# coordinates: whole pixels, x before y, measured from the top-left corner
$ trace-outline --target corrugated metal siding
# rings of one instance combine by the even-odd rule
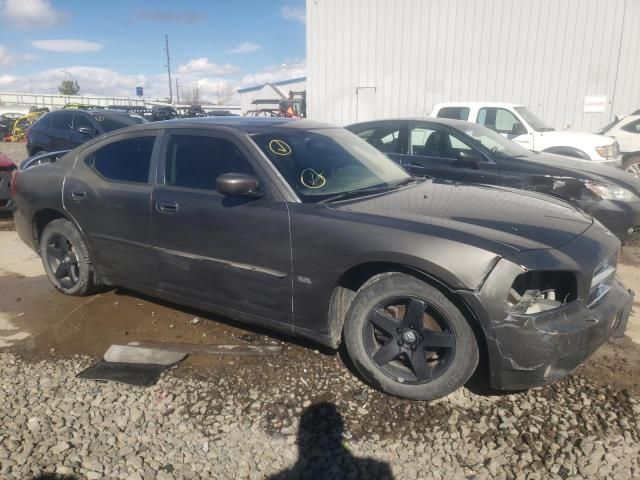
[[[594,131],[608,122],[614,114],[623,114],[640,108],[640,0],[393,0],[307,0],[307,80],[309,117],[342,125],[366,119],[358,117],[358,87],[375,87],[375,98],[367,97],[374,104],[359,112],[376,118],[427,115],[437,102],[464,100],[505,101],[525,104],[557,129],[570,125],[572,130]],[[584,96],[607,95],[609,104],[605,113],[583,113]]]

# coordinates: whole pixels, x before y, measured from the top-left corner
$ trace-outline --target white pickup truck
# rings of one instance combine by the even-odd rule
[[[431,117],[449,118],[469,121],[486,126],[529,149],[538,152],[545,152],[574,157],[583,160],[620,167],[622,166],[622,158],[619,151],[618,143],[612,137],[583,132],[557,131],[553,128],[548,126],[525,106],[511,103],[485,102],[447,102],[436,105],[431,113]]]
[[[622,155],[623,163],[623,169],[640,179],[640,109],[631,115],[620,118],[616,117],[614,121],[602,129],[599,133],[615,138],[619,144]]]

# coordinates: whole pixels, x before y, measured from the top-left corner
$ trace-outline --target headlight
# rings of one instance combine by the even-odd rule
[[[609,145],[596,147],[596,152],[602,157],[607,158],[611,158],[616,157],[619,153],[619,147],[617,141]]]
[[[590,307],[600,300],[610,289],[615,276],[618,260],[619,250],[616,250],[598,265],[595,270],[592,279],[588,304]]]
[[[632,201],[639,199],[637,195],[631,191],[616,185],[592,181],[587,181],[584,185],[600,199],[607,200]]]

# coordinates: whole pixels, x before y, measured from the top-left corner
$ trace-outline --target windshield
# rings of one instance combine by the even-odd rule
[[[102,128],[105,132],[109,132],[118,129],[143,123],[147,123],[147,120],[141,116],[136,114],[130,114],[124,113],[120,114],[106,113],[93,113],[93,118]]]
[[[493,152],[508,156],[528,156],[533,153],[517,143],[508,139],[492,130],[477,124],[468,123],[461,127],[459,130],[469,137],[474,141],[482,145]]]
[[[300,198],[306,202],[318,202],[340,194],[357,190],[378,188],[382,189],[411,179],[410,175],[379,151],[350,132],[343,129],[328,129],[292,131],[285,133],[256,134],[252,138]]]
[[[542,132],[547,131],[552,131],[555,129],[546,125],[544,121],[539,118],[532,112],[526,107],[519,106],[521,107],[515,107],[514,110],[521,115],[528,124],[532,128],[536,131]]]

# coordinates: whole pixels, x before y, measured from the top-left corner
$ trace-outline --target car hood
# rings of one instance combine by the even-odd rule
[[[585,132],[553,131],[539,132],[539,135],[543,136],[546,144],[554,144],[572,146],[583,146],[588,145],[594,148],[600,146],[605,146],[616,142],[614,138],[603,135]]]
[[[446,237],[465,243],[481,245],[503,255],[510,252],[561,247],[593,225],[591,217],[564,202],[545,195],[502,187],[464,184],[432,180],[427,180],[417,185],[405,187],[388,193],[346,202],[333,203],[328,206],[341,211],[366,215],[372,221],[393,227],[411,230],[417,233],[423,233]]]
[[[640,181],[634,176],[620,169],[610,166],[578,160],[566,156],[544,153],[538,153],[526,157],[521,160],[529,161],[547,166],[549,175],[560,177],[568,177],[617,184],[640,194]]]

